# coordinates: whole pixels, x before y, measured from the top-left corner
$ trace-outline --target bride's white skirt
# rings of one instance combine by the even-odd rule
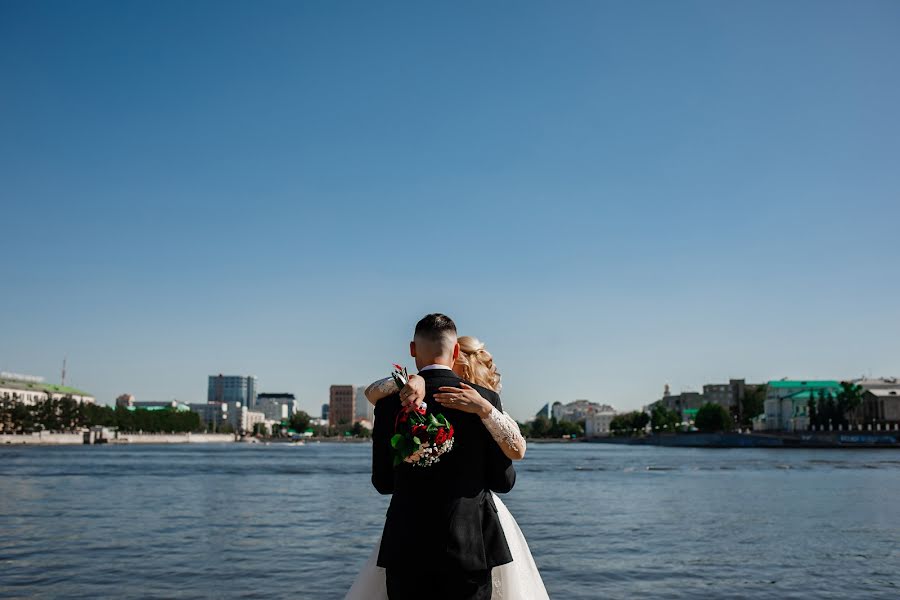
[[[549,600],[547,593],[524,536],[512,515],[498,496],[494,493],[493,497],[501,524],[513,559],[510,563],[492,569],[492,600]],[[344,600],[388,600],[385,579],[385,570],[376,565],[380,543],[380,539],[346,596]]]

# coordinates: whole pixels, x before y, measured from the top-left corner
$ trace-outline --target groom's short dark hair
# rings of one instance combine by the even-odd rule
[[[455,324],[451,318],[443,314],[437,313],[433,313],[425,316],[418,322],[415,328],[415,337],[422,337],[435,341],[439,341],[445,337],[448,333],[452,333],[453,337],[457,335],[457,330]]]

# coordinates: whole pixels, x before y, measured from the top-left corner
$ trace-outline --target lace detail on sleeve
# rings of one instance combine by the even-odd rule
[[[508,413],[492,408],[491,412],[488,417],[481,420],[489,432],[498,444],[504,445],[513,451],[518,452],[525,449],[525,441],[519,429],[518,425]]]
[[[365,391],[365,394],[368,400],[373,403],[381,399],[396,393],[400,391],[397,384],[392,377],[387,377],[370,384]]]

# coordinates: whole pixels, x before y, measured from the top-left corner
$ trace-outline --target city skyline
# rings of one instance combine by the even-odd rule
[[[548,402],[585,398],[628,411],[658,399],[665,383],[676,393],[712,381],[900,376],[900,284],[895,277],[900,151],[900,83],[888,75],[900,50],[896,2],[856,4],[826,1],[718,6],[708,2],[653,3],[653,10],[623,3],[572,3],[563,10],[545,3],[421,5],[266,4],[249,13],[238,3],[145,4],[4,2],[0,8],[0,61],[6,85],[0,95],[0,185],[7,228],[0,240],[4,257],[0,370],[36,374],[54,382],[67,356],[68,382],[108,404],[124,392],[145,400],[202,401],[210,373],[253,373],[261,391],[291,392],[314,415],[335,382],[362,385],[388,375],[393,362],[414,366],[407,349],[415,321],[428,312],[446,312],[464,333],[485,340],[503,376],[503,404],[520,420]]]

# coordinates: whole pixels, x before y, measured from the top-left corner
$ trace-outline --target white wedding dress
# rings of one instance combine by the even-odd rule
[[[492,569],[492,600],[550,600],[522,531],[505,505],[497,495],[492,493],[498,515],[513,561]],[[385,569],[376,566],[380,545],[380,538],[344,600],[387,600]],[[481,420],[498,444],[507,446],[515,451],[525,447],[525,442],[515,421],[509,415],[494,408],[489,416]],[[374,401],[397,392],[397,387],[392,378],[386,378],[370,385],[365,394]]]
[[[513,559],[510,563],[492,569],[492,600],[550,600],[524,536],[512,515],[497,495],[493,494],[498,515]],[[386,588],[385,570],[376,565],[380,544],[379,540],[346,596],[344,600],[388,600]]]

